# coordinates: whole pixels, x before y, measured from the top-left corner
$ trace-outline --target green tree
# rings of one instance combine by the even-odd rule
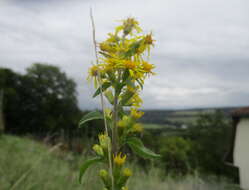
[[[162,137],[159,141],[160,146],[160,150],[159,151],[162,156],[162,162],[165,168],[166,173],[170,173],[179,175],[180,174],[186,174],[189,170],[189,157],[191,150],[192,146],[191,141],[185,139],[181,137],[177,137],[171,136],[173,137]]]
[[[30,133],[40,135],[45,135],[50,132],[50,133],[54,133],[64,129],[64,134],[71,136],[72,132],[77,129],[77,123],[81,113],[77,105],[76,90],[76,85],[74,81],[66,76],[58,67],[46,64],[40,64],[36,63],[27,69],[27,74],[23,75],[14,72],[9,69],[0,69],[0,86],[4,91],[4,110],[6,125],[6,131],[10,133],[23,134]]]
[[[231,133],[231,126],[230,122],[221,111],[216,111],[215,113],[201,114],[198,119],[195,125],[189,128],[189,137],[193,140],[194,144],[194,148],[195,154],[194,159],[196,163],[196,167],[200,167],[202,171],[211,173],[215,173],[219,175],[227,174],[227,168],[224,164],[223,158],[225,154],[228,150]]]
[[[0,68],[0,87],[4,101],[2,103],[2,110],[4,114],[4,118],[6,123],[5,130],[7,132],[17,132],[18,130],[17,126],[21,126],[20,125],[22,121],[23,106],[20,105],[21,100],[20,99],[20,95],[18,91],[19,90],[22,83],[21,80],[22,76],[21,75],[16,73],[9,69],[4,68]]]
[[[67,75],[58,68],[58,67],[46,64],[42,64],[36,63],[27,69],[26,77],[32,82],[31,92],[33,97],[33,101],[29,103],[35,102],[36,106],[32,113],[36,115],[36,118],[40,118],[36,122],[36,130],[43,132],[52,131],[58,131],[58,129],[63,129],[69,132],[71,128],[75,127],[77,124],[77,119],[74,117],[80,112],[77,106],[76,91],[76,85],[74,81],[66,76]]]
[[[0,90],[0,136],[4,131],[4,125],[3,110],[3,90]]]

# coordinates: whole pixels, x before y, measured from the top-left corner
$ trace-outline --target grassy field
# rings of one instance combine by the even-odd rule
[[[169,127],[167,126],[174,128],[174,127],[178,127],[178,128],[185,125],[188,126],[192,126],[190,125],[195,124],[200,115],[205,114],[213,114],[217,111],[219,111],[227,117],[227,119],[230,119],[230,114],[232,110],[237,109],[235,108],[222,108],[218,109],[212,108],[208,108],[204,109],[200,109],[180,110],[144,110],[145,114],[143,118],[139,121],[146,124],[145,128],[148,127],[148,129],[153,129],[165,127]],[[147,125],[148,123],[152,124],[156,124],[154,126],[150,125],[152,126]]]
[[[77,156],[70,153],[59,150],[59,145],[52,147],[34,141],[27,138],[23,138],[5,135],[0,138],[0,189],[5,190],[74,190],[82,189],[89,190],[102,190],[100,182],[97,180],[96,173],[97,168],[92,168],[88,174],[84,179],[84,183],[80,185],[77,180],[80,163],[85,159],[84,156]],[[167,190],[228,190],[237,189],[236,187],[228,183],[224,180],[218,182],[212,178],[205,178],[205,180],[201,179],[198,175],[187,176],[180,179],[175,179],[169,176],[163,176],[161,172],[153,167],[147,175],[138,168],[131,165],[134,171],[134,176],[130,182],[129,181],[130,190],[142,190],[146,189]]]
[[[198,118],[198,117],[194,115],[192,116],[176,116],[178,117],[172,116],[167,119],[167,121],[169,121],[174,123],[177,122],[175,123],[188,124],[194,124]]]
[[[172,128],[172,126],[160,124],[143,124],[144,129],[148,129],[153,130],[163,129]]]

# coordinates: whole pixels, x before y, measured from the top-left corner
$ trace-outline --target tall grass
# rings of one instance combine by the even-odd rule
[[[4,135],[5,136],[0,137],[0,190],[62,190],[76,190],[80,189],[91,190],[101,190],[102,188],[101,182],[94,177],[97,168],[92,168],[88,174],[84,178],[83,184],[78,184],[78,169],[83,160],[85,159],[84,156],[76,156],[71,153],[65,152],[58,150],[58,146],[53,147],[49,147],[31,140],[30,139]],[[218,181],[212,178],[206,178],[206,180],[201,179],[198,175],[191,175],[177,179],[169,176],[163,176],[161,171],[153,167],[146,175],[141,169],[133,167],[134,172],[134,176],[129,183],[130,190],[143,190],[147,189],[152,190],[152,189],[159,190],[220,190],[239,189],[235,186],[230,184],[225,180]]]
[[[0,136],[4,131],[4,127],[3,112],[3,92],[4,91],[0,90]]]

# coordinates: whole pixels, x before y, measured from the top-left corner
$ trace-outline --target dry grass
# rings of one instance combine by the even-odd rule
[[[33,141],[27,138],[22,138],[3,135],[0,139],[0,189],[34,190],[76,190],[80,189],[93,190],[103,190],[99,180],[97,180],[96,173],[97,168],[92,168],[86,177],[84,177],[84,183],[80,185],[77,180],[78,174],[78,170],[80,163],[84,160],[84,156],[75,156],[69,153],[62,152],[55,149],[51,153],[51,148],[39,143]],[[151,189],[160,190],[222,190],[237,189],[236,187],[226,182],[226,180],[222,180],[219,182],[212,178],[204,180],[197,175],[187,176],[180,179],[176,179],[169,176],[163,176],[158,169],[152,168],[147,175],[138,168],[131,165],[134,171],[134,176],[129,183],[130,190],[146,190],[144,189],[153,190]]]

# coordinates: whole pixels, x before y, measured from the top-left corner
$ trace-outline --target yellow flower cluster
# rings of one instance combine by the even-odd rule
[[[123,168],[126,160],[126,155],[121,153],[120,149],[130,137],[136,138],[143,130],[143,125],[136,120],[142,117],[144,113],[138,110],[141,106],[143,102],[140,96],[140,93],[143,88],[145,79],[154,74],[153,70],[155,66],[149,62],[150,50],[154,45],[154,40],[151,32],[145,35],[141,34],[142,30],[139,26],[139,23],[133,18],[130,18],[123,20],[121,26],[116,27],[114,33],[109,33],[106,40],[98,44],[99,54],[98,64],[91,67],[88,72],[89,74],[88,78],[94,80],[95,88],[97,88],[94,97],[100,94],[104,96],[109,103],[113,106],[113,110],[104,109],[105,122],[107,123],[106,128],[112,139],[105,133],[98,136],[99,144],[95,144],[92,148],[99,158],[106,162],[108,159],[109,163],[109,173],[104,169],[99,170],[99,175],[102,181],[105,186],[104,190],[109,190],[113,187],[118,190],[128,190],[126,183],[130,176],[132,176],[132,171],[127,168]],[[127,114],[125,106],[130,108],[130,112]]]
[[[121,152],[115,156],[114,157],[114,163],[119,166],[121,166],[125,163],[126,159],[126,155],[124,153],[123,157]]]
[[[140,29],[139,24],[134,18],[129,18],[122,21],[122,25],[118,26],[113,34],[109,33],[109,37],[103,42],[99,44],[100,54],[102,55],[100,59],[100,64],[92,66],[89,70],[89,78],[96,78],[99,72],[101,79],[105,79],[113,82],[120,83],[128,71],[128,75],[126,79],[128,79],[133,83],[140,83],[142,86],[145,78],[154,73],[152,71],[155,66],[149,63],[143,59],[143,55],[146,51],[146,50],[150,51],[150,47],[153,46],[154,41],[151,33],[146,35],[139,35],[142,30]],[[119,35],[122,30],[123,34]],[[136,34],[132,33],[136,30]]]
[[[138,111],[137,109],[133,108],[131,108],[131,116],[136,119],[138,119],[143,116],[144,112]]]

